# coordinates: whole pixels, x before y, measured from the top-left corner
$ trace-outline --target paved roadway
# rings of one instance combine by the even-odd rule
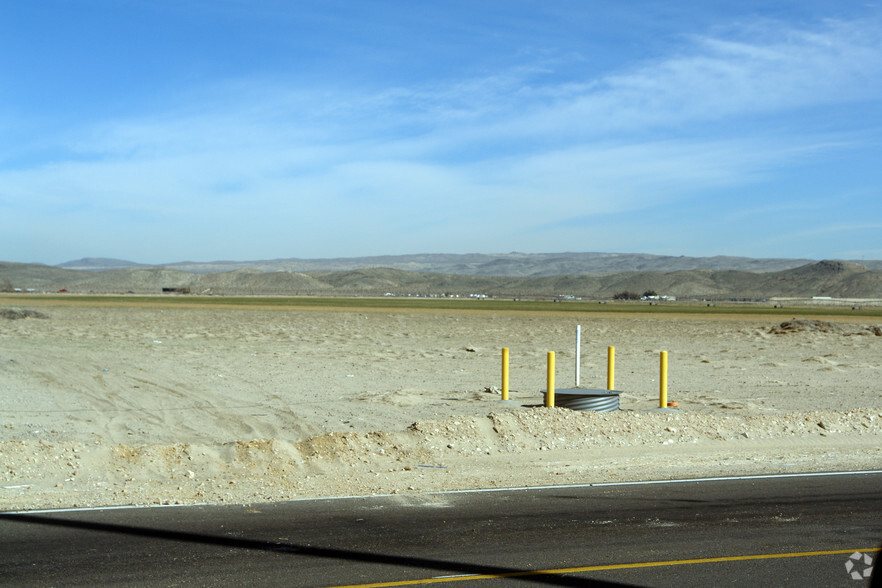
[[[845,568],[852,552],[862,551],[850,569],[861,573],[869,559],[882,560],[882,472],[857,474],[656,483],[300,501],[256,506],[212,506],[62,511],[0,514],[0,584],[28,586],[96,585],[205,586],[361,586],[450,585],[460,588],[536,585],[565,586],[756,586],[868,586],[870,581],[853,581]]]

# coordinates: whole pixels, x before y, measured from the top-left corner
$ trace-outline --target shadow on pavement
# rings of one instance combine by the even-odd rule
[[[30,524],[79,529],[163,540],[269,552],[294,554],[301,556],[436,570],[451,573],[485,575],[553,586],[576,586],[586,588],[622,587],[631,585],[506,567],[481,565],[425,558],[382,554],[351,550],[315,547],[294,544],[225,537],[151,528],[84,521],[45,516],[13,513],[0,514],[0,520]]]

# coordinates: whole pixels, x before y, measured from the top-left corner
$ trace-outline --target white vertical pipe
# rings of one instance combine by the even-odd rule
[[[578,387],[580,386],[580,375],[581,353],[581,326],[577,324],[576,333],[576,339],[575,362],[575,386]]]

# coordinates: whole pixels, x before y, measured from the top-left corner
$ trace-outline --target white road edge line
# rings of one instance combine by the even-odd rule
[[[577,489],[582,488],[651,485],[751,480],[841,476],[882,474],[882,470],[867,470],[863,471],[827,472],[816,472],[781,474],[766,474],[720,477],[661,480],[614,482],[562,485],[532,486],[496,488],[427,492],[422,494],[433,496],[460,494],[508,492],[534,490]],[[192,507],[201,506],[223,506],[207,503],[194,503],[190,504],[130,505],[15,511],[0,512],[0,516],[16,514],[42,514],[134,509]],[[298,498],[277,502],[280,503],[381,498],[394,497],[398,498],[412,496],[397,494],[375,494],[331,497]],[[222,505],[226,506],[243,506],[241,505]]]
[[[448,491],[428,493],[434,495],[480,493],[532,490],[546,490],[555,489],[626,486],[647,485],[656,485],[688,483],[768,479],[834,476],[882,474],[882,470],[868,470],[864,471],[828,472],[815,472],[784,474],[766,474],[720,477],[695,478],[664,480],[633,481],[563,485],[534,486]]]
[[[208,503],[192,503],[188,504],[166,504],[134,505],[107,506],[91,507],[77,507],[53,509],[10,511],[0,512],[0,516],[18,514],[46,514],[55,513],[78,512],[103,511],[135,509],[160,508],[171,508],[203,506],[213,506]]]

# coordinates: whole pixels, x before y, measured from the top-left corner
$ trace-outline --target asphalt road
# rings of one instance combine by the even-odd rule
[[[556,586],[750,586],[868,586],[869,580],[854,581],[849,572],[861,574],[871,560],[882,560],[882,473],[660,483],[301,501],[255,506],[211,506],[6,513],[0,515],[0,585],[57,586],[78,585],[207,586],[389,586],[450,584],[461,588],[536,584]]]

